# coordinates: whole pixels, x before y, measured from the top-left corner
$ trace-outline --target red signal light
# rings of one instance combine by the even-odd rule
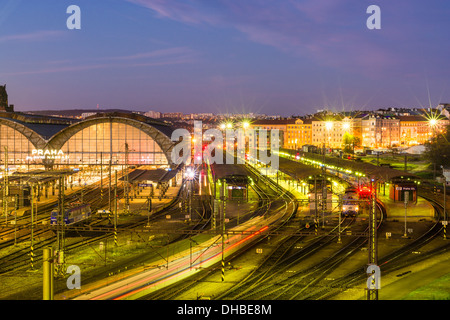
[[[372,193],[372,189],[368,187],[362,187],[360,188],[359,188],[358,192],[360,197],[370,197],[370,196]]]

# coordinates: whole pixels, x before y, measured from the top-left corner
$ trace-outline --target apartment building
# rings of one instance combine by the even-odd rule
[[[308,145],[311,144],[312,130],[312,119],[296,119],[295,123],[287,125],[286,140],[285,138],[286,144],[286,148],[296,150],[300,148],[304,145]]]
[[[269,135],[271,130],[275,129],[279,130],[279,144],[280,148],[285,148],[288,143],[287,132],[288,126],[295,124],[296,120],[297,119],[290,118],[286,119],[264,120],[258,120],[252,121],[249,125],[249,129],[262,130],[267,130],[267,134]]]

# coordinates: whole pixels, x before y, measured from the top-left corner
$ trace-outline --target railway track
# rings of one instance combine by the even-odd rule
[[[33,257],[36,262],[35,265],[39,265],[41,258],[43,248],[52,245],[56,239],[56,229],[50,226],[46,228],[37,228],[39,222],[45,222],[49,224],[51,211],[54,207],[56,202],[44,205],[48,212],[41,212],[38,219],[34,222],[36,230],[33,235],[33,251],[30,247],[20,248],[1,257],[0,274],[18,270],[29,266],[31,259],[31,252],[33,252]],[[106,197],[100,198],[101,191],[98,187],[100,182],[97,183],[84,189],[84,201],[91,204],[92,211],[95,212],[100,208],[105,206],[109,202]],[[78,249],[84,246],[87,246],[107,238],[113,237],[112,233],[100,233],[102,234],[87,239],[80,237],[82,239],[66,245],[66,253]],[[27,233],[15,238],[5,241],[0,244],[0,250],[12,246],[15,242],[18,243],[25,241],[31,241],[31,233]],[[132,229],[143,226],[148,222],[147,218],[143,218],[135,223],[124,224],[120,227]],[[94,220],[89,220],[81,224],[87,223],[91,226],[99,225],[107,221],[108,217],[105,217]],[[65,203],[80,201],[76,194],[65,199]],[[31,230],[31,220],[26,224],[21,224],[19,230]],[[167,208],[169,210],[177,210],[176,206],[177,202],[173,201]],[[161,218],[162,214],[152,216],[151,221]],[[123,194],[123,188],[118,188],[117,193],[119,197]],[[14,233],[14,229],[8,230],[9,234]],[[70,232],[70,226],[66,229]]]
[[[436,222],[424,233],[416,239],[411,241],[406,245],[383,257],[377,260],[380,262],[378,264],[384,274],[397,270],[406,266],[411,265],[425,259],[444,252],[450,248],[450,244],[446,244],[430,251],[426,254],[411,257],[411,253],[416,251],[436,238],[442,231],[442,226],[439,221],[442,214],[442,205],[430,198],[425,198],[432,204],[436,211],[438,218]],[[320,290],[317,291],[307,297],[309,299],[320,300],[331,299],[340,293],[351,288],[363,283],[367,280],[367,274],[361,271],[353,271],[333,281],[328,281],[327,285]]]
[[[284,210],[288,211],[293,195],[280,188],[267,178],[261,176],[256,172],[250,168],[247,167],[249,173],[254,179],[258,178],[258,182],[253,185],[252,187],[259,199],[259,204],[257,209],[241,216],[248,216],[248,219],[269,214],[272,210]],[[139,299],[143,300],[168,300],[173,299],[193,287],[197,283],[205,279],[218,270],[217,266],[213,266],[196,275],[196,276],[186,280],[181,283],[177,283],[165,289],[156,291]],[[255,245],[252,243],[241,250],[227,257],[228,262],[250,247]],[[292,211],[287,214],[286,222],[296,213],[296,205]],[[266,238],[264,237],[257,242],[261,241]],[[280,190],[282,190],[282,194],[280,196]]]

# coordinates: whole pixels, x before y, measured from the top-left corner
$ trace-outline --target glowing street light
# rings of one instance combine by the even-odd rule
[[[350,128],[350,123],[346,122],[344,122],[342,127],[343,127],[344,130],[349,130]]]
[[[191,168],[189,166],[186,170],[185,175],[186,179],[190,180],[194,179],[195,175],[195,171]]]
[[[429,120],[429,124],[431,127],[435,127],[437,123],[437,120],[433,118]]]

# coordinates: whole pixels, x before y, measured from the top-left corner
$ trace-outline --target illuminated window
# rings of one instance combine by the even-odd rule
[[[168,164],[167,160],[163,152],[157,143],[148,135],[144,132],[130,125],[121,123],[112,123],[112,127],[109,123],[99,123],[83,129],[70,138],[61,148],[66,155],[69,156],[69,164],[76,164],[93,165],[102,158],[106,165],[111,158],[113,164],[126,164],[126,155],[128,155],[128,165],[164,165]]]

